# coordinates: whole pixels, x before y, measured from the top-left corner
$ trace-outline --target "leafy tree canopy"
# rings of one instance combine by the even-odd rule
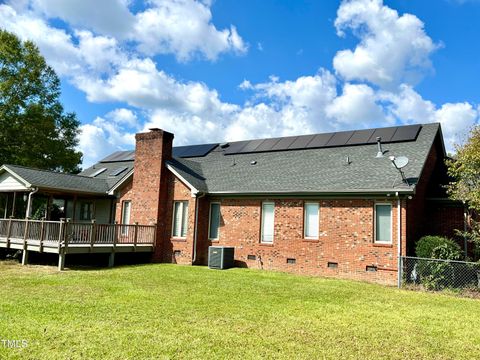
[[[449,174],[454,180],[449,184],[448,189],[449,195],[456,200],[461,200],[465,202],[469,208],[476,211],[480,211],[480,126],[476,126],[472,130],[466,143],[462,146],[457,146],[457,153],[454,159],[447,161],[448,170]]]
[[[75,149],[78,143],[79,123],[74,113],[65,113],[62,105],[59,100],[60,92],[60,80],[52,68],[48,65],[35,44],[30,41],[22,42],[16,35],[0,29],[0,164],[15,164],[57,171],[78,172],[82,154]]]
[[[480,253],[480,222],[478,221],[480,212],[480,126],[476,125],[472,130],[466,143],[462,146],[457,146],[457,153],[455,158],[447,161],[448,171],[453,180],[448,187],[448,192],[451,198],[463,201],[469,209],[467,220],[467,231],[457,230],[457,234],[461,235],[474,243],[476,252],[475,257],[478,258]]]

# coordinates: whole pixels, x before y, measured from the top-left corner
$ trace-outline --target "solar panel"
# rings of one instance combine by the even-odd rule
[[[257,152],[268,151],[272,150],[272,149],[280,139],[278,138],[275,138],[271,139],[267,139],[258,146],[255,151]]]
[[[270,149],[273,151],[282,150],[286,150],[297,138],[297,136],[291,136],[293,137],[288,137],[280,138],[276,144]]]
[[[344,146],[352,136],[354,132],[352,131],[347,131],[345,132],[338,132],[333,135],[326,145],[327,146]]]
[[[230,143],[230,146],[226,149],[225,154],[235,154],[240,153],[240,152],[244,146],[246,146],[249,141],[238,141],[240,142],[236,142]]]
[[[247,143],[241,150],[241,153],[245,153],[254,152],[258,146],[262,144],[265,140],[266,139],[260,139],[258,140],[252,140]]]
[[[334,133],[326,133],[324,134],[320,134],[316,135],[313,139],[307,146],[307,148],[320,148],[325,146],[328,142],[334,135]]]
[[[123,172],[129,168],[127,167],[122,167],[120,168],[114,169],[113,171],[109,173],[109,177],[110,176],[114,177],[119,175]]]
[[[191,157],[202,157],[206,155],[218,145],[219,144],[202,144],[200,145],[195,145],[175,147],[172,150],[173,156],[176,157],[180,157],[184,158]]]
[[[289,149],[303,149],[307,146],[310,141],[312,141],[315,136],[316,135],[306,135],[302,136],[298,136],[288,148]]]
[[[376,129],[368,141],[368,144],[372,144],[377,142],[376,138],[381,136],[381,141],[383,142],[387,142],[391,141],[392,138],[398,127],[391,127],[387,128],[384,128]]]
[[[398,128],[391,140],[392,142],[403,141],[411,141],[415,140],[421,128],[421,125],[409,125],[411,126],[406,126],[398,127]]]
[[[369,129],[365,130],[360,130],[354,131],[354,133],[351,138],[347,141],[346,145],[352,145],[363,144],[367,143],[370,137],[371,137],[375,130],[373,129]]]
[[[101,162],[110,162],[129,161],[134,160],[134,156],[135,152],[133,151],[118,151],[111,154],[105,158],[100,161]]]

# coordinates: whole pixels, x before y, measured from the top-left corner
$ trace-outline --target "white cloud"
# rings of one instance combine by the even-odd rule
[[[415,84],[431,69],[430,54],[438,47],[425,32],[423,22],[413,15],[409,14],[400,15],[394,10],[384,5],[382,0],[356,0],[352,1],[344,0],[338,9],[335,24],[338,35],[344,36],[346,30],[352,30],[354,35],[359,38],[360,42],[353,51],[348,49],[337,52],[333,61],[334,67],[337,73],[347,80],[357,80],[368,81],[382,87],[392,87],[402,83]]]
[[[474,108],[472,104],[466,102],[460,103],[447,103],[438,107],[430,101],[424,99],[411,87],[403,84],[396,93],[388,92],[381,92],[378,97],[385,102],[386,109],[401,123],[422,123],[437,122],[441,123],[443,133],[446,147],[448,152],[454,152],[454,144],[461,144],[465,139],[465,137],[472,126],[479,122],[480,118],[480,113],[478,108]]]
[[[381,123],[385,124],[386,117],[380,105],[377,104],[377,96],[374,90],[366,84],[351,84],[347,83],[344,86],[342,95],[335,98],[326,108],[328,116],[337,120],[339,129],[347,126],[351,128],[358,127],[366,127]]]
[[[52,28],[47,25],[47,20],[58,18],[66,22],[74,29],[83,28],[75,36],[91,34],[91,39],[83,40],[108,40],[109,44],[95,44],[101,46],[109,45],[113,42],[132,44],[144,55],[172,54],[179,60],[185,62],[198,55],[209,60],[216,60],[220,54],[230,52],[241,54],[247,53],[248,46],[233,25],[225,29],[217,29],[212,22],[211,3],[207,1],[185,0],[151,0],[146,3],[147,7],[142,11],[133,14],[129,8],[130,0],[89,0],[75,1],[53,0],[30,0],[32,1],[12,2],[2,5],[5,11],[10,11],[8,23],[4,27],[9,28],[11,24],[22,34],[39,44],[43,42],[44,51],[55,39],[49,38],[51,34],[64,37],[62,44],[69,43],[72,37],[62,30]]]
[[[210,60],[215,60],[220,53],[230,51],[244,54],[248,48],[233,25],[229,29],[217,30],[211,21],[212,17],[209,4],[192,0],[156,0],[152,2],[154,6],[136,15],[136,20],[131,39],[138,42],[138,50],[147,55],[174,53],[180,61],[186,61],[192,58],[196,53],[200,53]]]
[[[106,114],[105,117],[110,120],[119,125],[125,126],[136,129],[139,125],[139,121],[136,114],[132,110],[123,108],[119,108],[114,110],[113,110]]]
[[[106,115],[106,118],[98,117],[90,124],[85,124],[80,127],[81,133],[79,137],[79,143],[78,147],[83,154],[83,168],[87,167],[100,160],[115,151],[122,150],[128,150],[134,148],[135,140],[133,132],[128,132],[126,128],[116,123],[116,118],[113,118],[114,114],[120,112],[125,114],[124,109],[117,109]]]
[[[50,18],[59,18],[76,27],[80,26],[99,33],[117,37],[125,37],[131,30],[135,22],[135,17],[128,9],[129,0],[84,0],[76,1],[54,0],[32,0],[31,3],[32,8],[43,13],[46,16]]]
[[[0,22],[3,27],[37,43],[42,53],[59,74],[85,93],[89,102],[121,103],[118,108],[94,119],[91,124],[83,124],[79,147],[85,154],[84,165],[88,165],[114,151],[134,148],[134,132],[156,126],[175,133],[175,145],[291,135],[405,123],[441,122],[448,148],[461,139],[461,133],[478,120],[479,111],[470,103],[448,103],[440,106],[424,99],[414,89],[412,83],[430,69],[428,56],[436,47],[423,30],[423,24],[413,15],[399,15],[380,1],[345,1],[341,4],[336,22],[338,32],[352,29],[361,41],[353,51],[347,50],[337,53],[334,64],[339,77],[322,68],[315,74],[283,81],[272,75],[268,81],[254,84],[246,79],[238,86],[252,97],[242,105],[222,101],[220,93],[203,82],[181,81],[159,68],[153,59],[144,54],[172,53],[183,61],[199,55],[212,60],[225,51],[243,52],[247,47],[234,28],[219,30],[213,25],[209,2],[187,0],[151,1],[145,11],[134,14],[133,32],[126,34],[111,24],[99,25],[84,18],[81,12],[64,13],[63,3],[46,15],[39,15],[40,4],[48,4],[50,0],[36,0],[36,9],[19,3],[14,7],[0,4]],[[55,28],[43,16],[57,16],[79,27],[66,30]],[[118,0],[112,4],[130,11],[127,2]],[[128,39],[141,33],[131,47]],[[357,80],[369,81],[370,85]],[[343,89],[339,95],[336,88]]]
[[[447,103],[442,105],[435,113],[435,121],[440,122],[441,123],[446,145],[448,151],[453,152],[454,150],[454,145],[463,143],[465,140],[468,133],[472,126],[478,123],[480,115],[478,109],[476,109],[470,104],[465,102],[463,103]]]

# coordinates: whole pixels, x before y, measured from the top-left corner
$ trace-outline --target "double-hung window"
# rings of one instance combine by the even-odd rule
[[[273,243],[274,233],[274,202],[262,202],[261,225],[261,243]]]
[[[121,223],[125,225],[127,225],[130,223],[131,205],[131,201],[124,201],[122,205],[122,212]],[[123,226],[121,231],[122,235],[128,235],[128,226]]]
[[[188,222],[188,201],[174,201],[173,222],[173,228],[172,233],[173,237],[181,238],[185,238],[187,234]]]
[[[93,202],[82,202],[80,205],[80,220],[83,221],[92,220],[93,216],[94,209]]]
[[[392,208],[391,204],[379,203],[375,205],[375,229],[375,233],[374,238],[376,243],[392,244]]]
[[[210,205],[209,222],[209,240],[218,240],[219,238],[220,215],[220,203],[211,203]]]
[[[310,203],[306,202],[304,206],[304,237],[307,239],[318,239],[319,235],[319,203]]]

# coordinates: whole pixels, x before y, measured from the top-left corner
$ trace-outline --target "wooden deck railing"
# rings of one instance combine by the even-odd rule
[[[58,221],[11,219],[0,219],[0,238],[6,239],[7,245],[10,240],[39,241],[41,245],[53,245],[64,246],[77,244],[93,245],[111,245],[122,244],[145,245],[155,245],[156,225],[142,225],[136,224],[132,225],[118,224],[97,224],[94,220],[90,223],[77,223],[69,221]]]

